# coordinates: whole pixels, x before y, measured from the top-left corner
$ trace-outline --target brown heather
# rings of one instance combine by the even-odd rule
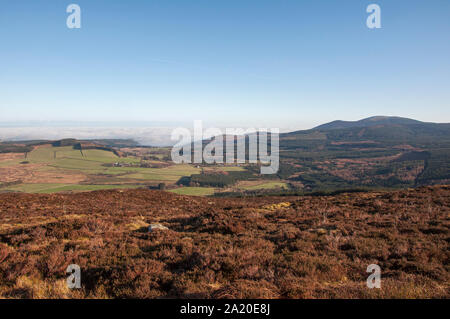
[[[206,198],[180,196],[160,191],[140,190],[119,190],[47,195],[10,193],[0,194],[0,297],[7,298],[449,298],[449,264],[450,186],[438,186],[391,192],[356,193],[317,197]],[[74,262],[82,269],[82,289],[69,290],[66,286],[66,267]],[[382,289],[368,289],[366,267],[374,262],[382,268]],[[147,232],[150,223],[160,223],[170,229]]]

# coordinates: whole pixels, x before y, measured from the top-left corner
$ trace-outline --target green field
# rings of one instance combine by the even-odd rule
[[[55,168],[75,170],[87,173],[100,173],[106,170],[108,168],[101,165],[113,163],[120,159],[113,153],[108,151],[92,149],[94,150],[84,150],[82,155],[80,151],[74,149],[70,146],[65,147],[41,147],[36,149],[29,153],[26,160],[32,164],[46,164],[50,167]]]
[[[215,191],[215,189],[214,188],[204,187],[181,187],[183,188],[179,188],[171,190],[170,191],[170,192],[182,195],[201,196],[213,195]]]
[[[199,173],[201,170],[190,165],[185,164],[176,165],[170,166],[166,168],[132,168],[132,169],[124,167],[125,168],[117,168],[122,170],[122,172],[127,172],[131,174],[119,176],[122,178],[130,178],[139,180],[160,181],[170,181],[175,182],[179,180],[182,176],[188,176]],[[117,171],[115,167],[111,169]]]
[[[91,185],[85,185],[61,183],[56,184],[53,182],[46,183],[34,182],[2,187],[2,190],[26,192],[41,192],[48,193],[64,191],[85,191],[102,189],[140,187],[147,182],[152,183],[158,182],[175,183],[182,177],[198,173],[202,170],[191,165],[174,165],[163,168],[148,168],[136,166],[130,167],[126,166],[132,164],[140,165],[141,159],[138,157],[131,156],[125,157],[119,157],[112,152],[107,150],[91,149],[81,151],[75,149],[71,146],[58,147],[46,146],[40,146],[27,154],[27,158],[24,157],[19,159],[7,160],[0,162],[0,167],[17,166],[21,162],[26,161],[30,164],[40,164],[40,167],[35,168],[35,172],[51,172],[53,176],[61,175],[62,183],[68,172],[86,174],[86,180],[91,182]],[[119,163],[124,166],[112,166],[113,163]]]
[[[261,184],[249,186],[243,186],[242,189],[247,190],[256,190],[265,189],[284,188],[288,188],[288,186],[286,183],[282,182],[267,182]]]
[[[221,166],[223,167],[219,167],[218,170],[228,172],[245,171],[245,168],[240,166],[239,167],[237,166]]]
[[[79,150],[75,150],[71,147],[41,147],[29,153],[27,159],[31,163],[46,163],[48,169],[56,169],[75,170],[87,174],[120,175],[121,178],[154,181],[161,181],[174,182],[183,176],[188,176],[192,174],[199,173],[201,170],[190,165],[175,165],[164,168],[119,167],[108,167],[103,164],[121,163],[124,164],[138,164],[141,160],[136,157],[119,157],[110,151],[98,150],[83,150],[83,156]]]

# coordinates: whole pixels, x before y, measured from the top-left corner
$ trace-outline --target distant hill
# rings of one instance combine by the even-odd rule
[[[131,139],[94,139],[92,140],[85,140],[86,142],[90,142],[102,145],[109,147],[137,147],[141,145],[137,142]]]
[[[84,140],[79,140],[72,138],[68,138],[66,139],[57,140],[53,141],[45,140],[28,141],[0,143],[0,153],[27,153],[32,151],[36,147],[42,145],[50,144],[54,147],[61,147],[70,146],[77,150],[83,151],[84,150],[94,149],[108,151],[113,153],[120,158],[124,153],[117,149],[119,147],[133,147],[138,145],[135,141],[127,139],[128,140],[112,139]]]
[[[371,117],[356,121],[344,121],[338,120],[324,124],[318,126],[313,129],[316,130],[324,130],[341,129],[357,127],[369,127],[381,125],[399,125],[422,124],[431,124],[412,119],[399,117],[379,116]]]
[[[320,141],[329,143],[370,141],[370,143],[382,143],[386,146],[406,143],[413,146],[426,148],[432,145],[440,145],[444,144],[446,146],[450,144],[450,123],[435,123],[423,122],[411,119],[398,117],[377,116],[355,121],[335,121],[321,125],[309,130],[304,130],[287,133],[280,135],[280,145],[287,147],[291,147],[297,145],[302,144],[306,141]]]
[[[269,179],[278,178],[287,182],[291,187],[305,191],[333,191],[343,189],[380,188],[398,188],[450,183],[450,124],[427,123],[411,119],[398,117],[377,116],[357,121],[336,121],[319,126],[313,129],[280,134],[279,144],[280,166],[276,176],[262,176],[261,178]],[[239,175],[237,178],[243,179],[252,177]],[[248,134],[246,138],[246,146],[251,138]],[[205,176],[209,183],[211,176]],[[203,140],[204,145],[211,140]],[[247,168],[253,173],[258,171]]]
[[[100,139],[80,140],[72,138],[66,138],[68,139],[54,140],[38,140],[16,141],[12,141],[0,142],[0,153],[23,153],[31,151],[33,148],[35,146],[47,144],[51,144],[55,147],[72,146],[78,149],[80,148],[80,144],[84,149],[92,149],[94,148],[108,150],[116,152],[113,148],[128,147],[135,147],[139,146],[139,143],[131,139]]]
[[[401,117],[376,116],[356,121],[334,121],[312,129],[280,134],[280,167],[279,176],[292,181],[299,181],[306,187],[313,190],[318,189],[334,189],[346,187],[406,187],[435,184],[446,184],[450,182],[450,123],[429,123]]]

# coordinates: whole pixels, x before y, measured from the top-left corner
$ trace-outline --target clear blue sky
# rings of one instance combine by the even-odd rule
[[[348,0],[344,1],[328,0],[238,0],[152,0],[132,1],[75,0],[63,1],[17,0],[0,2],[0,122],[36,120],[61,121],[186,121],[200,119],[221,125],[242,125],[290,128],[306,128],[336,119],[354,120],[373,115],[398,115],[426,121],[450,122],[450,0]],[[366,6],[372,3],[380,4],[382,11],[382,29],[372,31],[366,27]],[[72,31],[66,27],[66,8],[71,2],[80,5],[82,12],[82,29]]]

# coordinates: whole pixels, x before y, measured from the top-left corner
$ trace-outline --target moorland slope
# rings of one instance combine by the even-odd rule
[[[105,298],[323,298],[449,298],[449,242],[450,186],[431,186],[400,191],[357,193],[326,196],[239,198],[210,198],[181,196],[161,191],[141,190],[111,190],[69,194],[40,194],[8,193],[0,194],[0,297],[19,298]],[[82,272],[82,290],[69,290],[66,286],[66,266],[78,263]],[[382,271],[382,289],[368,289],[366,285],[368,264],[378,264]],[[158,222],[169,229],[149,232],[148,225]]]

